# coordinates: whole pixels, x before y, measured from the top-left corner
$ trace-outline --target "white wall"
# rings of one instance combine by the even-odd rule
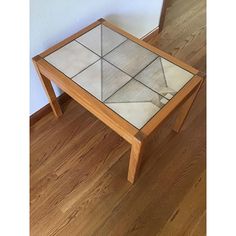
[[[30,3],[30,55],[31,58],[65,38],[78,31],[84,27],[100,18],[104,18],[116,24],[130,33],[140,38],[152,30],[159,25],[160,14],[163,0],[98,0],[31,0]],[[30,113],[32,114],[48,103],[47,98],[43,90],[32,63],[31,61],[30,70]],[[56,94],[58,95],[62,92],[54,86]]]

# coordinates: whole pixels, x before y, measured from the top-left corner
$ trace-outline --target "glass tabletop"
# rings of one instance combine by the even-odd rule
[[[101,24],[69,43],[45,57],[44,59],[67,76],[77,84],[99,100],[138,129],[140,129],[164,106],[172,99],[175,95],[194,75],[187,71],[116,32]]]

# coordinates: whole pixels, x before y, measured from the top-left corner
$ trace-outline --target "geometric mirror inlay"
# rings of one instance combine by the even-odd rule
[[[45,57],[44,59],[63,73],[75,83],[84,89],[135,127],[140,129],[161,109],[165,106],[168,102],[194,75],[174,64],[118,33],[101,24],[79,37]]]

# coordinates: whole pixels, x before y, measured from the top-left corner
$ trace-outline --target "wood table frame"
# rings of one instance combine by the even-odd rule
[[[103,19],[100,19],[95,22],[38,55],[33,58],[33,62],[50,103],[52,109],[55,116],[58,117],[62,115],[62,112],[51,83],[52,81],[67,94],[84,107],[132,145],[129,163],[128,177],[128,181],[134,183],[138,173],[145,144],[147,139],[171,113],[178,109],[180,110],[172,130],[179,132],[185,120],[203,82],[203,78],[200,76],[200,72],[196,69],[188,65],[168,54],[135,37],[107,21]],[[188,71],[195,76],[147,123],[140,130],[136,128],[109,108],[71,80],[61,72],[47,62],[44,58],[46,56],[67,44],[95,27],[99,25],[100,23],[111,29],[123,35],[127,38],[155,53],[164,58]]]

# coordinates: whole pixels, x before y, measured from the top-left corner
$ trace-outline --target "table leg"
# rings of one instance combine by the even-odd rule
[[[134,137],[131,149],[131,151],[129,163],[128,177],[128,181],[132,183],[133,184],[136,178],[137,177],[141,162],[143,153],[144,139],[143,135],[142,135],[139,133]]]
[[[178,114],[174,125],[172,129],[176,132],[178,133],[183,125],[192,106],[195,99],[196,98],[199,91],[201,87],[202,83],[203,82],[201,82],[194,92],[183,104],[180,108],[179,114]]]
[[[45,77],[45,76],[41,74],[37,66],[36,62],[34,62],[35,67],[42,84],[43,87],[47,96],[51,107],[55,116],[58,117],[62,115],[62,111],[58,102],[53,88],[50,80]]]

